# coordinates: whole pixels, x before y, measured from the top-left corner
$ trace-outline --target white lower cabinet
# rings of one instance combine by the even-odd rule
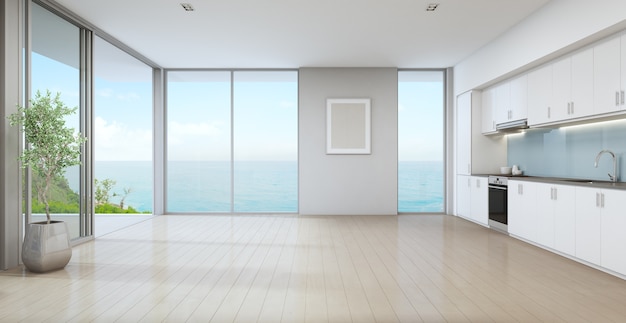
[[[551,248],[570,255],[575,255],[575,188],[569,186],[539,183],[536,183],[537,209],[537,229],[536,242],[547,247]]]
[[[574,257],[626,276],[626,190],[604,189],[513,180],[508,181],[508,232],[512,235]]]
[[[457,194],[456,198],[457,202],[457,215],[462,217],[484,225],[488,225],[488,185],[486,177],[482,177],[461,175],[457,175]]]
[[[463,175],[457,175],[457,184],[456,205],[456,209],[457,215],[466,218],[470,218],[471,210],[471,176]]]
[[[484,177],[471,176],[471,219],[479,223],[484,225],[488,225],[488,182],[488,178]]]
[[[536,183],[524,182],[525,181],[508,180],[508,231],[509,233],[524,239],[535,242],[537,235],[537,217]]]
[[[600,190],[592,188],[588,188],[576,187],[576,214],[575,218],[576,224],[576,250],[575,255],[576,257],[594,264],[601,265],[601,237],[602,233],[601,220],[601,206],[602,194]]]
[[[626,191],[610,190],[603,190],[601,200],[601,265],[604,267],[619,273],[626,275]]]

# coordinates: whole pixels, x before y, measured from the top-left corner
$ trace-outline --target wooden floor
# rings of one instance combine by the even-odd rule
[[[431,215],[381,216],[216,216],[160,216],[107,235],[74,248],[72,261],[64,270],[43,274],[33,274],[21,269],[0,272],[0,322],[26,321],[73,322],[101,321],[106,322],[212,321],[217,322],[397,322],[516,322],[626,322],[626,281],[452,216]]]

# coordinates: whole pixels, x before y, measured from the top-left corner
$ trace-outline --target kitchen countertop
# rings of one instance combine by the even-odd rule
[[[554,184],[575,186],[595,188],[604,189],[611,189],[626,190],[626,182],[615,182],[598,180],[586,179],[564,178],[551,177],[531,176],[512,176],[508,175],[509,180],[514,180],[534,182]]]

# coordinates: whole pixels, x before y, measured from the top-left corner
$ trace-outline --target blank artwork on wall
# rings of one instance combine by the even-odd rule
[[[370,99],[327,99],[327,154],[371,154],[371,106]]]

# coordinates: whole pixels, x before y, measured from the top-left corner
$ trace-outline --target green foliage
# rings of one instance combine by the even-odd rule
[[[95,186],[95,191],[94,196],[96,205],[109,204],[111,196],[110,192],[112,188],[116,183],[116,181],[109,179],[105,179],[101,181],[96,178],[94,182]],[[112,195],[115,196],[115,194]]]
[[[49,90],[43,96],[38,90],[34,99],[30,100],[30,106],[26,108],[19,106],[17,112],[9,116],[10,124],[22,126],[29,148],[25,149],[20,157],[23,167],[30,167],[37,176],[42,179],[44,183],[35,183],[38,190],[38,199],[43,200],[48,221],[50,221],[50,214],[49,191],[57,179],[63,177],[65,168],[80,164],[81,146],[86,140],[80,133],[75,134],[74,129],[66,126],[65,117],[74,114],[78,108],[69,108],[61,101],[59,92],[53,97]]]
[[[132,214],[141,213],[132,207],[128,206],[125,210],[116,205],[110,204],[103,204],[101,205],[96,205],[95,209],[95,213],[98,214],[108,213],[125,214]]]

